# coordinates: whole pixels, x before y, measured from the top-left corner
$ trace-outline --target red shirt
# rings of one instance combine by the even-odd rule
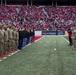
[[[68,32],[68,37],[72,37],[72,33],[69,29],[67,32]]]

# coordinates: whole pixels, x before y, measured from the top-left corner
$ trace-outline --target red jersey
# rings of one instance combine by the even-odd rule
[[[67,33],[68,31],[68,37],[72,37],[72,31],[68,30]]]

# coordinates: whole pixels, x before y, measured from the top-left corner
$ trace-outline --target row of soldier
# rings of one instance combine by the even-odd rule
[[[6,26],[0,25],[0,55],[3,54],[4,54],[10,51],[17,50],[18,46],[18,42],[19,38],[18,29],[17,30],[14,26],[8,25],[7,26],[5,25]]]

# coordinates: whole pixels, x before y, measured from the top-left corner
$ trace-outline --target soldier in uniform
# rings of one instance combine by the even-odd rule
[[[4,34],[2,29],[2,25],[0,25],[0,55],[4,53]]]
[[[76,50],[76,28],[72,28],[72,36],[73,44],[74,48],[72,48]]]
[[[18,45],[19,37],[18,29],[16,27],[16,42],[15,40],[16,45],[16,49],[18,49]]]
[[[8,33],[8,46],[10,51],[12,51],[12,46],[13,42],[12,37],[13,39],[12,32],[13,32],[11,24],[10,26],[9,24],[7,29]]]
[[[5,53],[9,51],[8,44],[8,35],[7,26],[2,27],[4,28],[4,47]]]
[[[16,30],[14,26],[12,26],[13,32],[12,31],[13,36],[12,34],[13,39],[12,37],[13,44],[12,47],[13,50],[16,50]]]
[[[2,51],[3,55],[5,53],[4,46],[4,38],[3,39],[3,53]],[[4,37],[4,30],[5,31],[3,27],[3,24],[2,26],[2,32]]]

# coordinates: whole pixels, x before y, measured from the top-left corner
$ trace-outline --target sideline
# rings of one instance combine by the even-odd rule
[[[18,50],[12,53],[7,56],[3,57],[4,58],[0,60],[0,62],[4,60],[13,55],[19,52],[20,51],[22,50]],[[42,36],[42,37],[34,41],[35,42],[36,42],[44,38],[46,36]],[[23,49],[31,45],[33,43],[31,43],[22,48]]]

